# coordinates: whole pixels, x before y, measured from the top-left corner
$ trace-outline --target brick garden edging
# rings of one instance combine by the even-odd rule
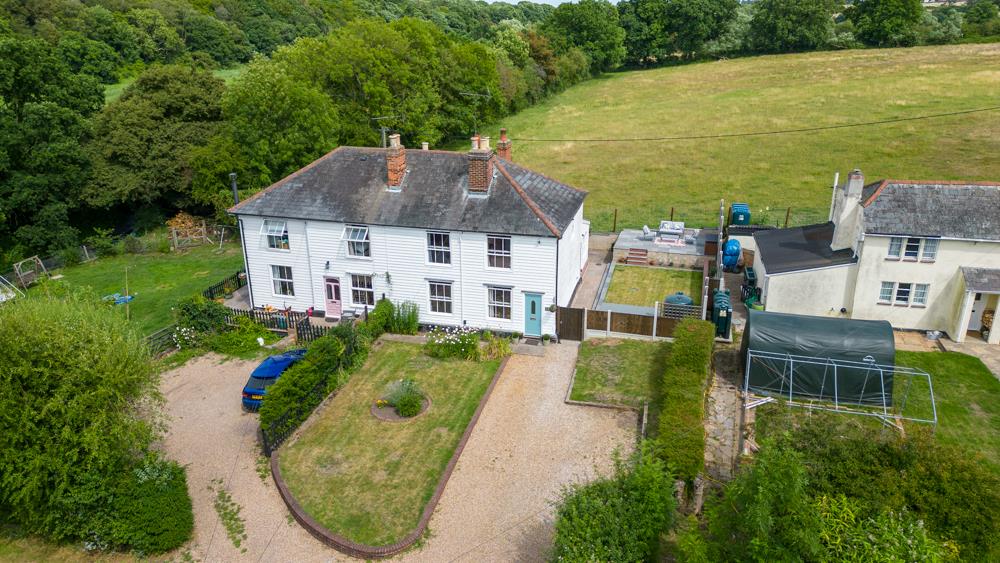
[[[272,453],[270,464],[273,478],[279,493],[295,519],[306,531],[325,544],[345,554],[364,559],[380,559],[395,555],[405,550],[415,543],[423,534],[457,463],[508,361],[509,356],[502,360],[463,434],[437,485],[433,495],[425,506],[416,528],[399,541],[393,544],[381,546],[372,546],[355,542],[329,531],[304,511],[289,490],[281,475],[278,449]]]

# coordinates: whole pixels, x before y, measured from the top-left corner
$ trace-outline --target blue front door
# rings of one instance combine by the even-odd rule
[[[541,330],[542,326],[541,317],[542,309],[541,304],[542,300],[540,294],[530,293],[525,293],[525,335],[534,336],[541,336]]]

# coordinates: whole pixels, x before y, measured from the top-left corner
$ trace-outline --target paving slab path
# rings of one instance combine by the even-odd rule
[[[464,451],[433,516],[423,545],[398,556],[408,561],[546,561],[552,539],[553,503],[563,485],[609,472],[616,448],[626,455],[634,448],[637,422],[636,413],[564,404],[579,347],[575,342],[543,346],[544,356],[515,356],[510,359]],[[194,505],[195,527],[193,540],[178,552],[178,557],[189,554],[198,561],[346,561],[351,559],[320,543],[292,520],[269,475],[263,480],[256,471],[260,453],[257,415],[241,411],[240,392],[248,375],[259,361],[225,361],[211,353],[164,374],[161,385],[169,428],[162,445],[169,456],[187,467],[188,486]],[[209,487],[227,489],[245,521],[246,537],[238,548],[231,542],[213,504],[217,495]]]
[[[738,458],[741,411],[742,405],[738,387],[734,385],[735,377],[734,370],[738,369],[738,352],[732,348],[725,348],[715,353],[713,377],[707,400],[705,424],[706,435],[705,468],[708,475],[718,481],[727,481],[733,477]]]

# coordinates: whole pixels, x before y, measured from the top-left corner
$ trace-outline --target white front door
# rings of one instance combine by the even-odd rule
[[[977,331],[981,330],[982,324],[982,317],[986,302],[982,293],[976,293],[974,299],[972,306],[972,310],[968,328],[968,330]]]
[[[325,299],[326,303],[325,318],[338,319],[342,316],[342,304],[341,297],[340,282],[338,278],[325,278]]]

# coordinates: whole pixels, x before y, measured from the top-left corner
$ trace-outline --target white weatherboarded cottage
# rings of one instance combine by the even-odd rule
[[[511,144],[503,135],[494,155],[487,137],[475,138],[469,153],[405,149],[394,134],[387,149],[340,147],[229,210],[237,216],[241,230],[251,306],[312,310],[314,315],[336,320],[348,311],[358,314],[384,296],[396,303],[408,301],[419,305],[421,324],[469,326],[530,335],[556,334],[556,323],[552,305],[568,306],[586,261],[590,226],[581,213],[585,193],[509,162]]]

